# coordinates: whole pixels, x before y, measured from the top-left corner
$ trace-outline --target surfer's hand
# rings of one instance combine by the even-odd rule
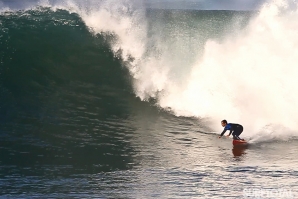
[[[231,135],[226,135],[226,137],[229,137]]]

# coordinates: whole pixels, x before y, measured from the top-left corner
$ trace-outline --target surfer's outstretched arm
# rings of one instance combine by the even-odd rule
[[[220,136],[218,137],[221,138],[222,137],[227,130],[228,129],[224,129]]]

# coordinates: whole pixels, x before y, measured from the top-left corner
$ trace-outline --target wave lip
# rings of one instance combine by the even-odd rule
[[[298,100],[296,91],[298,69],[294,66],[297,62],[296,38],[297,26],[293,21],[297,21],[297,3],[283,0],[263,4],[258,13],[223,11],[206,11],[148,10],[135,6],[134,1],[102,1],[98,2],[92,1],[81,2],[77,1],[60,2],[56,1],[32,1],[31,4],[49,6],[52,10],[63,9],[71,13],[76,13],[91,33],[95,36],[112,35],[112,39],[108,41],[108,49],[129,72],[133,89],[136,96],[145,101],[149,101],[153,98],[158,106],[171,111],[178,116],[193,116],[203,118],[210,118],[216,123],[223,118],[243,124],[252,135],[258,135],[267,124],[280,125],[293,131],[298,128],[295,119],[298,112],[295,107]]]

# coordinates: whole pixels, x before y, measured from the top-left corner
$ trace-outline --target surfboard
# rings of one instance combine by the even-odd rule
[[[233,145],[243,145],[248,144],[247,141],[243,140],[233,140],[232,144],[233,142]]]

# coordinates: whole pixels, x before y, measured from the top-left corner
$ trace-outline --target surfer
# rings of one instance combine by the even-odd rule
[[[236,140],[242,140],[244,139],[240,139],[239,136],[243,131],[243,126],[239,124],[229,123],[225,120],[223,120],[222,119],[221,124],[224,128],[224,129],[220,136],[218,137],[220,138],[224,135],[227,130],[231,130],[230,131],[229,135],[226,136],[228,136],[233,135],[233,139]]]

